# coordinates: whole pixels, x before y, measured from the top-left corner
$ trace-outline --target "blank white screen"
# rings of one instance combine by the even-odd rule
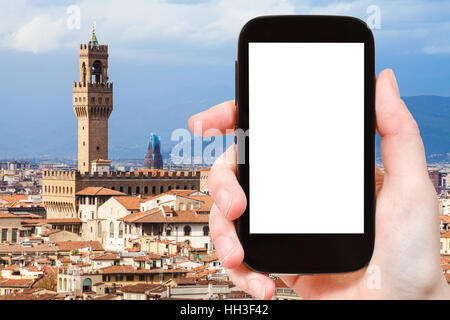
[[[250,233],[364,233],[364,43],[249,43],[249,96],[250,174]]]

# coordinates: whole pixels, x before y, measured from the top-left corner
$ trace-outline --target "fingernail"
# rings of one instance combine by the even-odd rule
[[[219,255],[219,252],[221,257],[220,259],[222,263],[226,261],[229,257],[233,251],[233,242],[230,237],[226,236],[220,236],[215,240],[214,244]]]
[[[248,282],[249,291],[250,290],[252,295],[260,299],[264,299],[265,293],[265,287],[261,281],[256,279],[253,279]]]
[[[396,77],[393,70],[391,70],[391,74],[390,78],[392,87],[397,94],[399,95],[399,91],[398,84],[396,78]]]
[[[215,197],[215,201],[221,213],[227,216],[230,208],[231,202],[231,198],[229,193],[225,189],[221,189],[216,193]]]

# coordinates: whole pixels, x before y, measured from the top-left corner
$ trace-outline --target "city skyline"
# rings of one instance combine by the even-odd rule
[[[182,4],[178,1],[144,2],[140,13],[129,7],[119,10],[119,5],[113,1],[107,11],[99,9],[98,4],[81,1],[52,4],[46,1],[31,4],[24,2],[5,7],[8,14],[3,23],[5,27],[0,34],[0,58],[12,62],[4,66],[1,82],[3,103],[0,135],[9,137],[0,143],[0,159],[42,157],[74,157],[76,153],[76,121],[71,106],[70,84],[77,79],[77,57],[74,49],[89,36],[93,20],[97,21],[97,35],[100,43],[109,43],[111,58],[109,71],[115,83],[115,111],[110,118],[110,158],[145,158],[148,134],[156,131],[161,137],[162,153],[168,153],[173,144],[170,140],[170,133],[177,128],[186,128],[189,116],[221,101],[234,98],[234,65],[236,40],[240,29],[247,20],[260,14],[339,14],[354,15],[368,22],[371,15],[368,9],[371,4],[377,5],[381,13],[380,27],[373,29],[377,50],[377,72],[385,67],[392,67],[398,76],[400,89],[403,96],[431,94],[450,97],[450,79],[445,71],[450,64],[450,51],[445,44],[445,32],[449,27],[444,14],[450,11],[450,6],[440,1],[415,1],[408,6],[381,1],[322,1],[318,3],[291,1],[265,1],[243,5],[236,2],[226,3],[226,11],[224,1],[196,1]],[[72,11],[68,10],[74,4],[80,11],[80,27],[69,29],[66,25]],[[17,110],[21,110],[20,116],[21,130],[13,129],[17,120]],[[174,20],[180,18],[185,28],[177,28]],[[55,125],[49,126],[48,120],[54,120]]]

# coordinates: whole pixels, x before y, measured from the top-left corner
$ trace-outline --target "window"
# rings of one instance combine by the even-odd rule
[[[190,236],[191,232],[191,227],[188,225],[187,224],[184,228],[184,235],[186,236]]]
[[[97,235],[98,237],[102,237],[102,226],[101,221],[98,221],[97,224]]]
[[[156,192],[156,187],[154,186],[152,186],[152,194],[155,194]]]
[[[123,187],[121,185],[119,189],[121,193],[122,191],[123,193]]]
[[[92,280],[90,278],[86,278],[83,282],[83,286],[82,290],[83,292],[87,291],[91,291],[92,284]]]
[[[119,238],[123,238],[123,224],[121,221],[119,224]]]
[[[171,235],[171,229],[167,229],[166,231],[166,235],[169,236]]]
[[[145,186],[144,189],[144,194],[148,194],[148,186]]]
[[[209,234],[209,226],[204,226],[203,229],[203,234],[204,236],[208,236]]]
[[[139,194],[140,192],[140,187],[138,187],[140,186],[136,187],[136,194]]]
[[[91,103],[95,103],[95,98],[93,97],[91,97]]]
[[[131,194],[131,187],[129,185],[128,190],[128,194]]]
[[[103,275],[102,277],[102,281],[107,282],[111,281],[110,275]]]
[[[126,277],[126,281],[134,281],[134,276],[132,275],[127,275]]]
[[[109,104],[109,97],[106,97],[105,100],[106,104]]]
[[[17,233],[18,229],[12,229],[12,238],[11,242],[14,243],[18,242],[17,241]]]
[[[163,193],[164,192],[164,188],[162,185],[160,188],[160,193]]]
[[[99,104],[100,103],[102,103],[102,98],[100,96],[98,99]]]
[[[180,188],[177,184],[176,189],[177,190],[181,189]]]
[[[188,187],[186,185],[183,187],[185,191],[186,190],[187,190]]]
[[[114,237],[114,224],[111,220],[109,228],[110,233],[109,237],[112,238]]]
[[[139,275],[139,281],[145,281],[145,275]]]
[[[116,280],[117,281],[123,281],[123,275],[117,275],[115,276]]]
[[[8,241],[7,240],[8,229],[2,229],[2,237],[1,241],[4,242]]]

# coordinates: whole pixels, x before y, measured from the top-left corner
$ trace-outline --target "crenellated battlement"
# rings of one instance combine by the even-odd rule
[[[73,82],[73,88],[85,88],[104,89],[109,89],[108,91],[112,90],[113,88],[113,83],[111,82],[103,83],[99,83],[93,82],[95,83],[81,82]]]
[[[92,52],[102,52],[107,53],[108,51],[108,45],[98,45],[92,46],[88,44],[80,44],[79,47],[80,53],[83,52],[89,53]]]
[[[141,172],[137,173],[133,172],[109,171],[111,172],[105,172],[100,175],[97,171],[93,174],[88,173],[80,174],[79,177],[81,179],[96,179],[100,178],[111,179],[115,178],[126,179],[177,179],[196,178],[200,178],[200,171],[168,171],[146,172]]]
[[[44,170],[42,174],[43,179],[52,180],[66,180],[93,179],[93,180],[101,178],[102,179],[118,179],[116,178],[125,179],[173,179],[200,178],[200,171],[161,171],[163,170],[152,172],[138,172],[137,174],[134,172],[127,172],[115,171],[105,172],[101,174],[95,172],[94,174],[86,173],[81,174],[79,171],[66,171],[48,170]]]

